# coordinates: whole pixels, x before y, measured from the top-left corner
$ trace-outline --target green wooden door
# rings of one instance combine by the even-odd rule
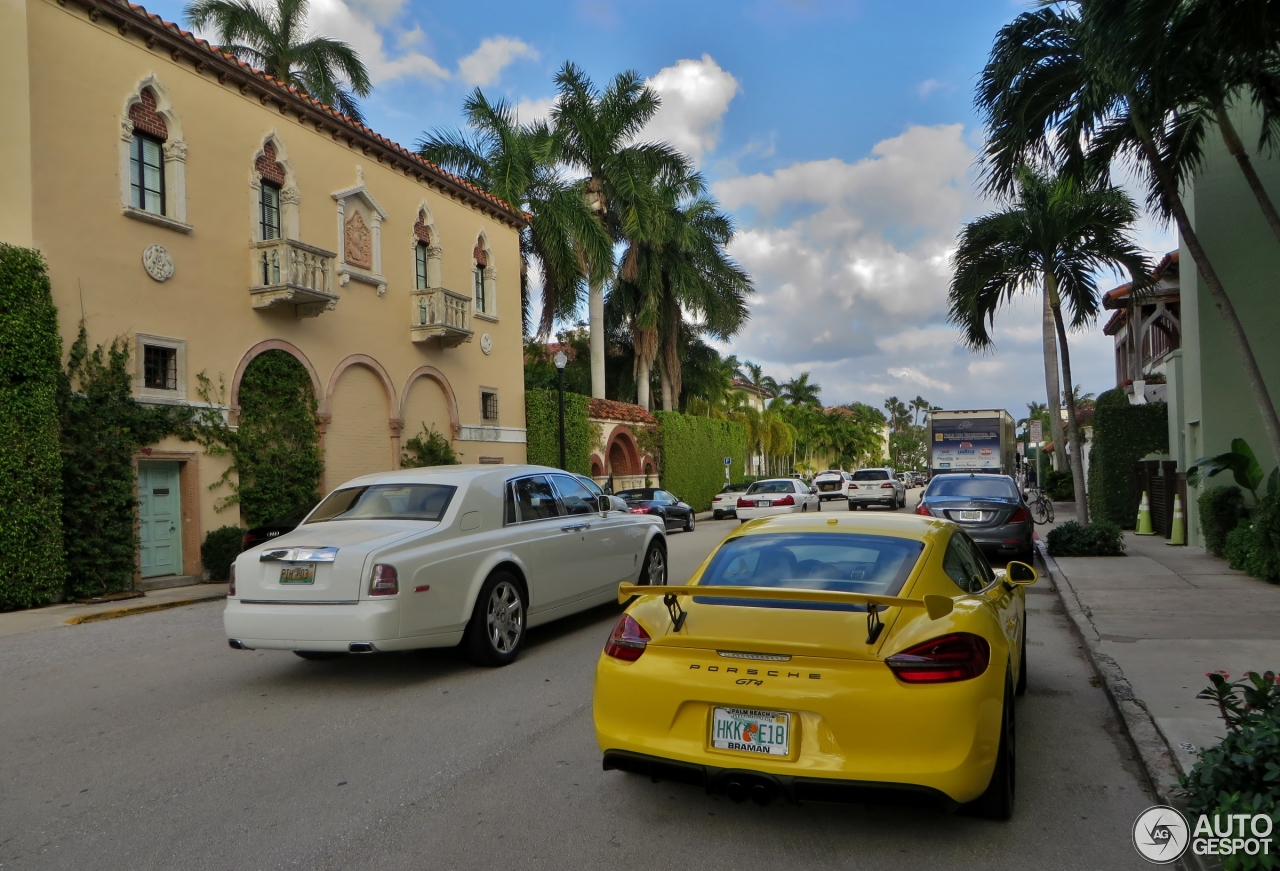
[[[138,477],[141,576],[145,578],[166,575],[180,574],[182,570],[181,535],[181,511],[179,481],[179,462],[140,461]]]

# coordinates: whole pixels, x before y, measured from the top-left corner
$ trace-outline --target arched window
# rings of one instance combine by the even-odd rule
[[[413,229],[415,241],[414,247],[415,257],[415,288],[421,290],[432,287],[430,269],[432,257],[432,234],[425,211],[420,210]]]
[[[496,316],[496,285],[492,254],[483,233],[478,236],[473,253],[473,293],[475,314],[492,318]]]
[[[191,229],[185,222],[185,175],[186,145],[182,138],[181,124],[163,88],[150,75],[140,83],[137,89],[126,101],[121,123],[121,191],[124,214],[187,233]]]
[[[283,148],[276,135],[270,134],[264,141],[260,150],[255,154],[251,176],[254,205],[254,229],[257,240],[263,242],[278,239],[297,239],[299,234],[298,219],[299,194]]]

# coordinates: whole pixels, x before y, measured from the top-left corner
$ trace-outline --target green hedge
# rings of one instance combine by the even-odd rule
[[[732,457],[730,472],[733,481],[741,481],[746,455],[746,439],[744,427],[736,422],[659,411],[654,413],[659,423],[661,484],[664,489],[681,497],[697,511],[708,510],[715,494],[721,490],[725,482],[723,457]]]
[[[1168,412],[1166,403],[1150,403],[1143,405],[1130,405],[1126,394],[1119,388],[1103,392],[1097,400],[1088,479],[1088,498],[1091,517],[1096,520],[1110,522],[1125,528],[1134,528],[1139,500],[1132,492],[1133,465],[1145,455],[1168,452]]]
[[[1241,489],[1235,485],[1214,487],[1206,490],[1198,497],[1199,518],[1206,550],[1217,557],[1225,556],[1227,537],[1248,514]]]
[[[525,393],[526,417],[527,462],[559,468],[558,390],[527,389]],[[564,396],[565,408],[565,437],[567,470],[589,476],[591,450],[598,437],[595,428],[588,419],[588,396],[566,392]]]
[[[1103,521],[1096,522],[1083,526],[1075,521],[1067,521],[1048,532],[1047,539],[1047,548],[1049,555],[1057,557],[1110,556],[1123,556],[1125,547],[1123,533],[1118,525]]]
[[[241,527],[228,525],[209,531],[206,535],[201,547],[201,555],[203,567],[208,572],[210,581],[223,582],[229,580],[231,566],[240,552],[244,531]]]
[[[61,512],[61,468],[57,400],[60,379],[61,347],[57,318],[43,257],[37,252],[0,243],[0,506],[0,611],[45,604],[62,592],[65,574]]]

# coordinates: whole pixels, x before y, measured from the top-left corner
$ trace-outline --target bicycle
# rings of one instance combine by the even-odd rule
[[[1028,492],[1028,496],[1034,497],[1028,500],[1028,506],[1031,510],[1034,523],[1042,525],[1054,521],[1054,511],[1052,502],[1046,498],[1043,491],[1037,488],[1031,488]]]

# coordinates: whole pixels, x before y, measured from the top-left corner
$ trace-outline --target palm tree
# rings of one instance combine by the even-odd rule
[[[793,405],[805,405],[817,407],[821,405],[818,399],[821,388],[817,383],[810,382],[810,371],[803,371],[796,377],[780,385],[779,396]]]
[[[1239,316],[1192,223],[1181,193],[1203,161],[1201,143],[1206,124],[1217,123],[1218,92],[1230,93],[1242,84],[1247,70],[1262,80],[1253,96],[1262,106],[1280,106],[1274,94],[1275,26],[1264,16],[1251,21],[1248,10],[1259,4],[1216,4],[1202,0],[1189,0],[1184,6],[1213,26],[1195,42],[1197,55],[1187,58],[1185,49],[1194,20],[1189,10],[1176,31],[1163,22],[1157,31],[1149,25],[1160,16],[1116,15],[1114,2],[1065,3],[1020,14],[999,32],[978,86],[977,103],[985,117],[988,135],[984,156],[987,190],[1008,193],[1016,188],[1019,168],[1027,162],[1054,161],[1077,172],[1088,162],[1094,171],[1118,156],[1132,160],[1143,170],[1149,204],[1165,217],[1173,219],[1221,317],[1228,340],[1235,345],[1273,454],[1280,457],[1280,419]],[[1235,55],[1219,84],[1206,83],[1213,75],[1181,73],[1175,68],[1184,61],[1194,70],[1213,69],[1199,58],[1215,52],[1224,53],[1228,44]],[[1236,52],[1234,44],[1215,42],[1228,29],[1242,38],[1244,50]],[[1274,113],[1267,109],[1267,133],[1274,138]],[[1213,107],[1210,118],[1196,105]],[[1231,130],[1221,129],[1231,148]],[[1233,7],[1229,18],[1219,7]]]
[[[549,334],[556,320],[570,318],[580,302],[588,263],[607,270],[613,259],[610,237],[583,202],[581,189],[561,176],[556,161],[558,146],[554,133],[545,122],[520,123],[514,106],[505,100],[490,102],[478,88],[465,99],[463,109],[468,131],[437,129],[424,135],[417,144],[418,154],[531,215],[528,227],[521,233],[521,287],[523,331],[528,335],[528,269],[531,259],[539,262],[543,280],[539,335]]]
[[[349,43],[325,37],[305,38],[309,0],[274,0],[268,4],[250,0],[194,0],[183,10],[189,26],[196,29],[211,26],[216,30],[221,49],[262,70],[286,85],[293,85],[323,103],[328,104],[358,123],[364,122],[355,96],[367,97],[372,87],[368,70]]]
[[[973,350],[985,350],[993,344],[987,329],[1000,308],[1020,293],[1042,291],[1053,314],[1064,381],[1073,384],[1063,304],[1072,314],[1070,326],[1075,329],[1092,322],[1100,308],[1094,275],[1104,268],[1126,268],[1135,277],[1147,274],[1145,261],[1128,234],[1137,213],[1135,204],[1121,190],[1099,184],[1085,187],[1067,175],[1045,176],[1024,167],[1018,173],[1017,197],[1003,210],[980,218],[962,228],[954,258],[955,273],[950,288],[950,319],[961,329],[963,341]],[[1081,449],[1074,397],[1069,393],[1048,396],[1051,419],[1061,400],[1066,402],[1068,439],[1079,522],[1088,523]]]
[[[765,375],[762,366],[753,362],[745,361],[739,371],[739,376],[747,383],[754,388],[765,392],[771,396],[778,396],[779,388],[777,382],[772,376]]]
[[[932,404],[919,395],[917,397],[910,402],[909,405],[913,412],[913,424],[919,427],[920,423],[919,414],[928,411]]]
[[[602,93],[581,68],[566,62],[556,77],[558,96],[550,114],[561,145],[561,158],[569,168],[586,173],[582,189],[585,203],[614,240],[633,243],[660,235],[651,223],[666,217],[656,195],[662,185],[696,184],[683,192],[690,197],[701,193],[702,179],[693,171],[687,158],[665,143],[632,143],[659,108],[660,98],[633,70],[619,74]],[[604,398],[605,387],[604,285],[609,274],[598,264],[589,264],[589,317],[593,397]]]

